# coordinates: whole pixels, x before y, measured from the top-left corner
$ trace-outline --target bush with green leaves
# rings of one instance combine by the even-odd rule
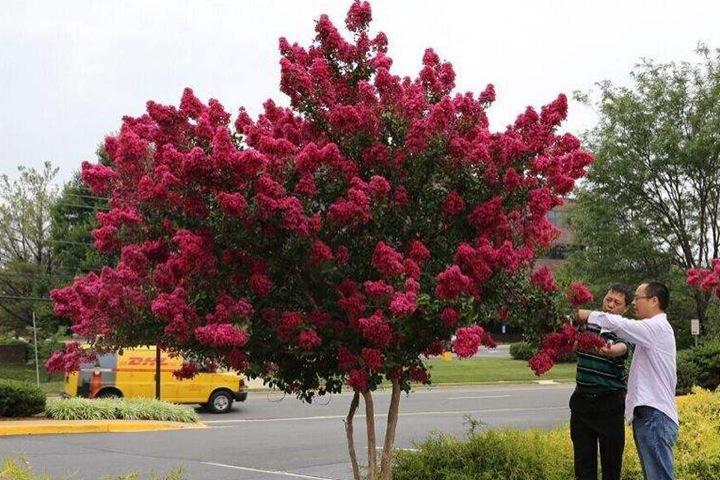
[[[0,473],[0,480],[52,480],[48,475],[37,475],[33,473],[32,468],[28,461],[22,458],[17,459],[7,458],[2,461]],[[153,473],[147,480],[183,480],[186,478],[181,468],[169,472],[166,476],[159,476]],[[139,480],[142,478],[136,472],[124,475],[116,476],[104,476],[99,480]],[[66,480],[70,480],[74,477],[62,477]]]
[[[63,420],[144,420],[169,421],[191,423],[199,422],[197,414],[192,408],[153,399],[128,399],[118,398],[96,399],[71,398],[54,401],[48,404],[46,411],[48,418]]]
[[[565,480],[573,478],[573,452],[568,427],[564,426],[550,431],[534,430],[519,431],[510,429],[470,432],[465,440],[441,433],[435,433],[418,446],[418,451],[396,451],[394,480]],[[720,392],[712,392],[695,387],[692,394],[678,400],[681,423],[675,453],[677,480],[720,480]],[[643,476],[632,438],[631,428],[627,426],[622,478],[626,480],[641,480]]]
[[[10,380],[0,380],[0,417],[25,417],[35,415],[44,411],[46,403],[46,395],[38,386],[29,383]]]
[[[696,385],[707,389],[714,390],[720,385],[720,339],[712,339],[702,343],[696,347],[678,352],[677,359],[677,374],[678,380],[676,394],[685,394],[689,392],[692,386]]]
[[[509,352],[513,359],[520,360],[528,360],[538,351],[538,347],[528,342],[523,341],[521,342],[514,343],[510,345]]]
[[[698,384],[699,367],[693,360],[693,354],[692,350],[689,349],[685,350],[677,351],[676,367],[677,371],[677,376],[676,395],[684,395],[690,392],[693,386]]]

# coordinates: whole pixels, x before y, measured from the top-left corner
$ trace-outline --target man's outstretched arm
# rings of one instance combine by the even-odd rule
[[[655,339],[655,334],[654,330],[649,322],[628,319],[618,315],[603,312],[580,309],[576,312],[575,321],[579,324],[585,324],[589,322],[611,331],[617,334],[621,337],[635,344],[645,346],[650,346]]]

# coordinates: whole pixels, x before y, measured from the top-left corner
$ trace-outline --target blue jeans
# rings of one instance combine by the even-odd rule
[[[632,424],[635,443],[646,480],[674,480],[673,453],[673,447],[677,438],[678,426],[667,415],[656,409],[648,406],[639,406],[634,409],[633,420]]]

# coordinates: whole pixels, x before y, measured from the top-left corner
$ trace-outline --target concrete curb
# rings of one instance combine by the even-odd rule
[[[39,435],[85,433],[105,433],[154,431],[208,428],[203,423],[190,423],[155,421],[111,420],[81,421],[61,420],[31,420],[27,421],[0,421],[0,436]]]

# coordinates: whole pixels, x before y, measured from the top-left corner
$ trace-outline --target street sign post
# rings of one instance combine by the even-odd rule
[[[698,338],[698,337],[700,333],[700,323],[699,319],[691,319],[691,333],[694,337],[695,339],[695,346],[697,346]]]

